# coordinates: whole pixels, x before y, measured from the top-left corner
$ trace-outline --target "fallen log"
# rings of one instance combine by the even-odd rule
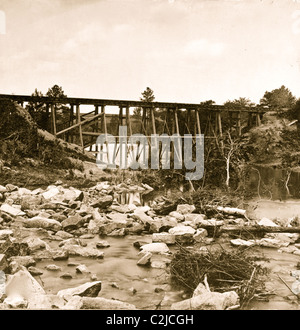
[[[253,233],[251,234],[259,233],[257,234],[266,233],[300,233],[300,227],[289,227],[277,226],[279,227],[271,226],[261,226],[257,225],[249,226],[233,226],[235,225],[230,226],[226,225],[228,226],[222,226],[219,230],[220,233],[229,233],[233,234],[246,233]]]

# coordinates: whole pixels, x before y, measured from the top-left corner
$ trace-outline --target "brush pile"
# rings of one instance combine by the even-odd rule
[[[257,263],[259,257],[250,254],[248,249],[226,250],[220,246],[218,249],[209,249],[194,251],[188,249],[181,246],[173,258],[170,266],[171,276],[173,283],[183,288],[189,293],[193,292],[201,281],[209,285],[211,291],[221,292],[234,291],[238,294],[241,308],[246,306],[255,296],[264,290],[264,283],[263,276],[267,274],[268,270]]]

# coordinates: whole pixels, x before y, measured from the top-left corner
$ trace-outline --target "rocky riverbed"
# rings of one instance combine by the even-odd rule
[[[233,291],[222,293],[212,292],[201,283],[189,299],[177,288],[171,287],[169,267],[177,243],[187,246],[199,246],[203,251],[215,242],[214,234],[216,229],[226,225],[241,226],[248,226],[250,221],[247,217],[235,215],[224,215],[223,219],[207,219],[204,214],[195,213],[195,205],[179,204],[169,210],[168,214],[161,215],[159,210],[164,204],[164,198],[156,199],[149,206],[141,205],[141,195],[148,193],[153,189],[146,185],[113,185],[107,182],[100,182],[89,188],[80,190],[57,182],[44,189],[40,188],[32,190],[10,184],[0,187],[1,206],[0,229],[0,270],[3,278],[0,284],[0,308],[5,309],[17,308],[38,309],[225,309],[238,308],[239,296]],[[296,257],[300,254],[299,233],[270,233],[259,239],[231,239],[226,233],[217,240],[238,248],[242,245],[266,248],[280,249],[279,253],[289,253]],[[268,219],[260,219],[257,225],[270,227],[279,225]],[[292,289],[297,292],[297,282]]]

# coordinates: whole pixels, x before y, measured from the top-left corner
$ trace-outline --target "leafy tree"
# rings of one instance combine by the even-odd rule
[[[155,98],[153,90],[150,88],[148,86],[144,92],[142,92],[142,97],[140,99],[141,101],[148,102],[153,102]]]
[[[292,95],[291,91],[283,85],[280,88],[272,90],[271,92],[266,91],[263,97],[260,101],[260,105],[267,106],[272,109],[278,109],[278,110],[286,108],[290,109],[294,106],[296,102],[296,98]]]
[[[31,116],[40,128],[47,129],[47,119],[46,108],[44,103],[37,100],[33,100],[35,101],[31,101],[26,105],[25,109],[29,112]],[[43,93],[42,92],[35,89],[34,93],[30,96],[40,98],[38,97],[43,97]]]
[[[243,97],[241,97],[232,101],[229,100],[224,103],[224,106],[231,107],[248,107],[255,106],[255,103],[251,102],[251,100],[247,98]]]
[[[140,101],[147,102],[153,102],[155,98],[153,90],[151,88],[147,87],[141,94],[142,94],[142,97],[140,97]],[[137,117],[141,117],[141,110],[143,110],[139,107],[138,107],[133,110],[133,114]]]

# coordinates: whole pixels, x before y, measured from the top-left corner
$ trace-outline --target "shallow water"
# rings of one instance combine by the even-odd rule
[[[160,309],[170,309],[171,304],[184,299],[183,292],[171,286],[168,272],[162,269],[158,269],[138,266],[137,262],[140,258],[138,249],[132,245],[136,241],[151,242],[151,236],[127,236],[122,238],[108,237],[105,238],[112,246],[103,249],[104,255],[104,259],[97,259],[78,257],[71,257],[65,261],[58,261],[46,260],[38,262],[36,266],[44,271],[42,275],[36,278],[43,286],[46,292],[55,294],[60,290],[77,286],[84,283],[91,281],[90,274],[80,274],[76,273],[75,266],[67,266],[72,262],[86,265],[90,272],[97,275],[97,279],[102,281],[102,288],[99,295],[101,297],[120,300],[134,305],[139,309],[147,309],[151,310]],[[264,301],[254,300],[244,309],[251,310],[300,310],[299,305],[295,297],[278,276],[279,275],[290,288],[295,279],[290,274],[291,271],[296,269],[297,264],[300,260],[300,256],[278,252],[277,249],[269,248],[255,248],[258,254],[264,256],[269,260],[263,264],[271,270],[266,279],[266,289],[273,294],[268,296],[269,301]],[[49,271],[44,268],[49,264],[55,264],[61,267],[62,271]],[[72,275],[73,279],[65,279],[59,277],[66,272]],[[50,241],[51,246],[59,244],[55,241]],[[86,241],[95,241],[95,239]]]
[[[136,241],[151,242],[151,236],[127,236],[122,238],[108,237],[104,239],[109,242],[110,247],[101,249],[104,253],[104,258],[100,259],[86,258],[74,256],[65,261],[61,261],[43,260],[35,266],[43,270],[43,274],[37,278],[47,293],[51,293],[55,294],[60,290],[77,286],[90,281],[90,274],[77,274],[75,266],[67,266],[72,262],[86,265],[91,274],[96,274],[98,280],[101,280],[103,286],[98,296],[111,299],[116,299],[133,304],[139,309],[155,309],[158,304],[160,309],[168,309],[173,302],[181,300],[182,292],[174,289],[169,285],[169,276],[165,270],[148,267],[138,266],[137,262],[140,258],[138,249],[132,245]],[[55,264],[63,269],[60,271],[49,271],[44,268],[50,264]],[[59,277],[64,273],[70,273],[73,278],[68,280]],[[50,245],[54,247],[59,243],[49,241]],[[95,241],[95,239],[88,239],[87,242]]]

